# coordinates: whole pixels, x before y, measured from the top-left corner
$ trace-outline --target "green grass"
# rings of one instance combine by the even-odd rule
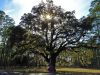
[[[84,73],[100,73],[100,70],[93,69],[89,69],[77,68],[57,68],[57,72],[71,72]]]
[[[3,70],[2,68],[0,71],[16,72],[20,72],[29,73],[47,73],[48,72],[47,68],[43,67],[45,68],[17,68],[13,69],[9,68]],[[66,73],[68,72],[75,73],[73,72],[78,73],[100,73],[100,70],[93,69],[89,69],[77,68],[57,68],[56,71],[57,69],[57,73]]]

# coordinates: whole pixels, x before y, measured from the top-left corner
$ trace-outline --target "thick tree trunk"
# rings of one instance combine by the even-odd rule
[[[56,67],[55,69],[56,65],[56,57],[53,57],[49,58],[49,60],[48,65],[49,63],[48,69],[49,73],[56,73]]]

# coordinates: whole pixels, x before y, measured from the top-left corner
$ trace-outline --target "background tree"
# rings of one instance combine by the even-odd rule
[[[92,26],[93,26],[92,32],[94,33],[94,38],[95,38],[97,43],[99,43],[100,41],[99,42],[100,38],[100,1],[98,0],[94,0],[91,2],[90,15],[90,16],[94,18],[95,19],[91,22],[93,22]]]
[[[89,48],[80,47],[82,48],[77,48],[72,51],[75,52],[75,56],[74,57],[76,58],[75,62],[75,66],[82,67],[88,67],[86,68],[90,67],[91,63],[92,65],[92,60],[94,55],[92,49],[87,49]]]
[[[72,50],[65,50],[67,51],[62,51],[57,57],[57,58],[56,62],[57,60],[56,65],[58,68],[59,66],[62,67],[69,67],[76,66],[74,64],[76,59],[75,56],[76,56],[74,51]]]
[[[93,22],[92,25],[93,26],[92,31],[94,35],[93,35],[96,40],[97,41],[95,42],[99,44],[100,40],[99,42],[100,38],[99,35],[100,37],[100,1],[98,0],[94,0],[91,2],[90,15],[90,16],[94,18],[95,19],[91,22]]]
[[[8,56],[10,52],[8,48],[7,47],[7,41],[10,35],[12,27],[13,27],[15,22],[14,21],[12,18],[5,14],[5,12],[1,11],[0,12],[0,44],[2,47],[1,48],[1,52],[0,50],[1,54],[0,55],[2,63],[1,61],[1,63],[2,67],[3,65],[7,65],[9,57],[8,59]]]
[[[93,27],[91,31],[92,35],[91,42],[92,45],[94,40],[95,45],[98,45],[100,47],[100,0],[93,0],[91,3],[90,14],[89,15],[95,19],[92,21],[92,25]],[[97,48],[98,49],[94,49],[94,51],[96,55],[94,56],[97,56],[93,59],[95,59],[94,62],[95,60],[94,64],[96,62],[97,63],[97,67],[99,67],[100,65],[100,59],[99,61],[100,57],[100,48]],[[96,67],[96,64],[95,65]]]
[[[56,62],[57,66],[64,67],[79,67],[84,68],[82,67],[86,68],[93,67],[92,64],[93,66],[92,61],[95,56],[93,52],[93,50],[87,48],[81,47],[80,48],[76,48],[72,50],[70,50],[62,51],[58,57],[57,58],[57,64]]]

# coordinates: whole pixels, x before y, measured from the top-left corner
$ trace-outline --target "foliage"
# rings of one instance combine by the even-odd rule
[[[91,3],[90,13],[94,16],[98,13],[98,15],[100,11],[100,1],[98,0],[93,0]],[[99,15],[98,16],[95,17],[100,17]]]
[[[90,17],[93,17],[95,19],[92,21],[92,25],[93,27],[91,31],[92,37],[89,42],[91,42],[92,45],[97,45],[95,46],[99,47],[94,49],[94,54],[95,56],[93,60],[93,66],[98,68],[100,64],[100,60],[99,62],[100,56],[100,47],[99,49],[100,45],[100,0],[94,0],[91,2],[90,15],[89,13]]]
[[[0,52],[0,61],[1,59],[0,65],[5,66],[9,64],[9,60],[10,52],[9,48],[7,48],[7,42],[11,32],[11,30],[14,25],[14,20],[12,18],[5,14],[5,12],[1,11],[0,11],[0,47],[1,45],[0,49],[1,47]]]
[[[38,5],[33,7],[31,13],[25,14],[23,15],[21,19],[20,26],[22,29],[23,30],[19,29],[18,31],[17,26],[12,32],[11,39],[10,39],[12,47],[16,47],[18,48],[20,53],[33,53],[38,54],[45,58],[46,62],[50,63],[49,64],[49,71],[51,72],[55,72],[55,68],[56,58],[59,54],[60,53],[64,50],[69,49],[77,45],[82,36],[84,36],[84,35],[89,28],[90,30],[90,23],[91,23],[89,19],[88,18],[84,18],[80,20],[76,19],[76,17],[74,15],[74,11],[66,11],[62,8],[60,6],[56,6],[54,5],[52,0],[50,2],[49,0],[45,3],[43,2]],[[22,31],[25,29],[25,32]],[[17,34],[14,34],[15,33]]]
[[[94,37],[98,38],[95,40],[99,41],[97,40],[100,39],[99,35],[100,37],[100,1],[98,0],[93,0],[91,3],[90,13],[90,17],[93,17],[95,19],[92,21],[93,25],[92,33],[94,33]]]
[[[57,58],[57,60],[56,65],[62,67],[69,67],[74,66],[74,63],[76,59],[75,56],[75,52],[71,51],[73,50],[69,51],[71,50],[67,51],[68,50],[61,52]]]
[[[80,49],[76,48],[75,50],[76,56],[76,65],[80,66],[81,67],[88,67],[92,64],[92,60],[94,56],[94,54],[92,50],[87,48],[78,48]]]
[[[93,58],[94,60],[94,55],[93,50],[86,48],[75,48],[74,50],[64,51],[61,53],[60,54],[57,58],[57,64],[56,62],[57,66],[58,66],[62,67],[60,66],[67,67],[65,66],[69,67],[67,66],[72,67],[70,66],[74,67],[72,66],[77,67],[91,67],[92,63]]]

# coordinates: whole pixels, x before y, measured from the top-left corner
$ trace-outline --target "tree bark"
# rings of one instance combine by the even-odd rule
[[[53,56],[50,58],[49,59],[48,65],[49,63],[48,68],[48,72],[51,73],[56,73],[56,67],[55,69],[56,65],[56,57]]]

